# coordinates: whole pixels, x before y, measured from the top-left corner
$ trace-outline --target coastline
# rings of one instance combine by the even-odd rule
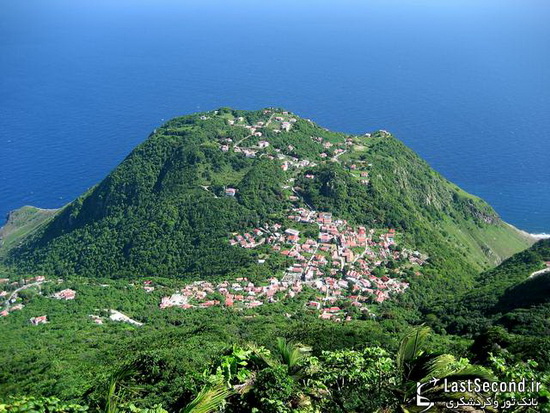
[[[514,229],[522,234],[526,237],[532,240],[532,243],[538,242],[539,240],[544,239],[550,238],[550,234],[544,233],[530,233],[524,230],[518,228],[511,224],[507,222],[503,221],[505,224]]]
[[[538,234],[528,234],[531,236],[537,239],[538,240],[544,239],[548,239],[550,238],[550,234],[546,233],[542,233]]]

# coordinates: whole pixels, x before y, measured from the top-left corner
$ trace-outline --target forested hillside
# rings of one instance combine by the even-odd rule
[[[529,245],[530,239],[503,223],[486,203],[465,193],[435,172],[413,152],[384,131],[365,137],[330,132],[305,119],[269,111],[246,112],[223,109],[218,111],[176,118],[158,129],[103,181],[63,209],[52,221],[45,224],[19,247],[10,249],[7,264],[24,271],[64,275],[113,276],[155,275],[183,277],[224,275],[253,265],[254,261],[249,252],[229,247],[227,234],[281,218],[287,199],[282,188],[296,178],[298,191],[314,208],[333,212],[352,222],[379,228],[395,228],[402,231],[410,244],[427,252],[431,259],[433,277],[455,275],[454,283],[468,285],[474,272],[492,265]],[[369,164],[367,185],[350,167]],[[283,171],[280,165],[290,160],[303,161],[306,166]],[[224,196],[224,189],[237,188],[236,197]],[[255,148],[261,139],[271,145],[262,151]],[[316,178],[312,181],[304,179],[310,168]],[[293,125],[282,131],[282,123]]]
[[[538,242],[527,250],[517,254],[503,262],[500,266],[482,273],[477,277],[474,288],[469,292],[458,296],[449,304],[439,309],[441,317],[439,326],[444,325],[449,333],[475,336],[483,347],[488,348],[496,346],[506,348],[515,353],[522,353],[526,355],[537,355],[540,362],[550,366],[550,240],[546,239]]]

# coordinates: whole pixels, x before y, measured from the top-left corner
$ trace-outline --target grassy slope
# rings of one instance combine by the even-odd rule
[[[10,213],[6,223],[0,230],[0,254],[4,253],[21,243],[26,237],[42,225],[47,222],[59,211],[55,209],[42,209],[30,206],[25,206]]]
[[[401,142],[393,138],[387,138],[372,149],[374,162],[371,174],[374,185],[378,185],[379,190],[393,191],[392,196],[399,199],[410,209],[416,209],[420,214],[417,219],[426,221],[445,240],[449,247],[456,248],[471,265],[478,271],[497,265],[503,260],[533,244],[534,238],[502,221],[491,207],[479,198],[467,193],[441,176]]]

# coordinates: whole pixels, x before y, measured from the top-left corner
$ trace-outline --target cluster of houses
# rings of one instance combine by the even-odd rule
[[[236,308],[247,309],[259,307],[265,303],[272,303],[287,298],[292,298],[303,291],[303,283],[300,281],[289,282],[281,281],[274,277],[270,278],[264,285],[257,285],[249,280],[245,277],[241,277],[231,281],[223,281],[216,284],[206,281],[198,281],[188,285],[170,296],[166,296],[161,299],[160,308],[179,307],[184,309],[197,308],[207,308],[215,306],[235,307]]]
[[[40,287],[43,283],[47,282],[45,276],[34,276],[36,277],[27,278],[21,281],[15,281],[10,283],[10,279],[4,278],[0,279],[0,284],[7,284],[12,289],[11,293],[5,290],[0,291],[0,297],[4,298],[4,309],[0,313],[0,317],[6,317],[12,312],[21,310],[25,307],[23,303],[17,302],[18,298],[18,292],[22,290],[36,286]],[[73,300],[76,296],[76,291],[69,289],[65,289],[51,295],[51,298],[62,300]],[[47,315],[34,317],[28,321],[33,325],[44,324],[48,322]],[[59,279],[58,282],[62,282],[64,280]]]
[[[11,312],[21,310],[25,307],[24,306],[22,303],[17,303],[19,304],[12,305],[5,308],[4,310],[0,311],[0,315],[1,317],[5,317],[9,315]]]
[[[253,124],[247,124],[245,117],[238,117],[226,120],[230,126],[243,127],[247,129],[248,135],[236,143],[230,138],[219,138],[220,148],[223,152],[228,152],[232,148],[234,152],[242,153],[247,157],[256,157],[260,151],[270,146],[270,142],[264,139],[249,147],[239,147],[240,143],[251,137],[261,137],[265,135],[264,130],[268,129],[275,133],[288,132],[298,120],[290,113],[285,111],[281,112],[276,112],[270,109],[266,109],[263,114],[270,117],[267,120],[257,121]],[[340,155],[348,151],[350,147],[357,143],[358,137],[349,136],[340,142],[334,142],[318,136],[309,137],[315,142],[321,145],[325,151],[319,154],[321,158],[331,158],[336,161]],[[307,160],[289,159],[289,162],[284,162],[282,167],[285,171],[291,166],[306,166],[301,164],[303,162],[311,162]],[[391,134],[384,130],[380,130],[376,136],[387,137]],[[276,159],[272,154],[262,153],[262,156],[272,159]],[[279,152],[279,160],[285,158],[281,153],[281,149],[275,149],[275,152]],[[361,179],[362,184],[368,184],[368,179]],[[287,151],[291,152],[294,148],[290,144]],[[370,138],[372,134],[366,133],[364,137]],[[367,177],[369,173],[365,173],[363,178]]]
[[[281,133],[282,131],[289,132],[293,124],[297,122],[296,118],[292,117],[290,113],[285,111],[280,113],[275,113],[271,110],[264,110],[264,115],[271,115],[267,121],[258,121],[252,125],[246,124],[244,117],[238,117],[234,119],[230,119],[227,121],[228,125],[245,127],[251,136],[256,136],[260,137],[263,135],[261,130],[269,126],[271,122],[276,122],[276,124],[272,129],[274,133]]]
[[[271,233],[268,226],[267,228],[257,228],[252,231],[242,234],[242,235],[235,233],[233,238],[229,241],[231,245],[238,245],[242,247],[247,249],[254,248],[265,243],[266,239],[272,237]]]
[[[251,137],[261,138],[265,134],[264,130],[268,128],[274,133],[289,132],[294,124],[298,121],[288,112],[276,113],[269,109],[264,111],[264,114],[270,118],[264,121],[257,120],[253,125],[247,124],[244,117],[239,117],[232,119],[228,119],[227,122],[230,126],[243,127],[247,130],[248,135],[244,138],[237,142],[233,142],[233,139],[223,137],[219,139],[220,149],[223,152],[229,152],[231,147],[235,153],[241,153],[250,158],[256,157],[259,151],[264,150],[270,146],[270,142],[264,139],[260,139],[257,143],[248,147],[241,147],[239,144]],[[267,158],[274,159],[274,156],[267,154]],[[275,149],[275,152],[280,152],[280,149]]]
[[[272,145],[265,138],[245,147],[240,145],[250,137],[261,137],[265,134],[261,130],[267,128],[271,123],[276,122],[275,129],[270,128],[273,132],[290,131],[292,125],[296,123],[297,119],[287,112],[276,113],[266,109],[265,115],[271,115],[267,121],[258,121],[252,125],[248,125],[243,117],[239,117],[228,121],[229,125],[243,127],[248,129],[249,135],[235,143],[232,138],[226,137],[220,137],[218,141],[221,151],[226,152],[232,150],[236,153],[241,153],[245,156],[250,158],[259,157],[264,157],[268,159],[276,159],[280,161],[283,171],[316,166],[311,160],[303,159],[293,156],[294,146],[289,144],[284,148],[278,148],[268,151],[265,150]],[[338,157],[347,151],[349,146],[354,144],[354,138],[350,137],[341,142],[331,142],[321,137],[312,137],[313,141],[322,145],[325,151],[320,154],[320,158],[331,158],[336,161]],[[368,185],[368,170],[361,173],[361,182]],[[227,192],[226,196],[234,196],[235,192],[231,193]],[[314,175],[308,175],[312,180]]]
[[[314,211],[308,208],[296,206],[289,211],[288,219],[300,224],[318,225],[318,235],[316,239],[302,236],[300,230],[293,228],[285,228],[280,224],[267,224],[243,234],[233,234],[229,244],[247,248],[253,248],[265,244],[270,245],[273,250],[292,259],[294,263],[287,268],[282,278],[283,285],[298,285],[316,290],[321,294],[318,300],[308,304],[308,308],[319,309],[321,318],[338,320],[349,319],[336,304],[348,301],[351,306],[368,313],[368,304],[379,303],[389,299],[394,295],[403,293],[408,287],[408,282],[403,279],[403,269],[422,266],[427,258],[418,252],[396,247],[396,232],[393,228],[386,231],[377,231],[360,226],[355,229],[342,219],[335,219],[331,213]],[[391,270],[387,265],[392,261]]]

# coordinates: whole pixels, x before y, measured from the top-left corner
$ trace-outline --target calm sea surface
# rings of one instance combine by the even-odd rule
[[[391,130],[447,178],[491,203],[506,221],[530,232],[550,232],[550,2],[546,0],[316,0],[238,1],[132,0],[0,0],[0,215],[26,204],[49,208],[63,206],[102,178],[157,126],[173,116],[225,106],[250,110],[273,105],[284,107],[333,129],[357,134],[381,128]]]

